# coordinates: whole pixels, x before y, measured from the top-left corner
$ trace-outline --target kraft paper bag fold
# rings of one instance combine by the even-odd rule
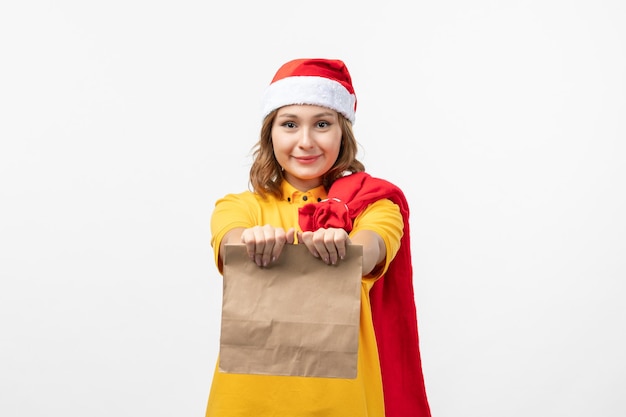
[[[278,261],[268,267],[259,267],[248,258],[244,245],[226,245],[223,272],[223,296],[219,366],[220,372],[253,374],[343,378],[356,378],[361,297],[362,245],[348,245],[347,256],[336,265],[328,265],[319,259],[312,256],[304,245],[286,245]]]

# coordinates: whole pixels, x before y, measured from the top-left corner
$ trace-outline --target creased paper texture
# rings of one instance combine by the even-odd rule
[[[259,267],[247,257],[244,245],[226,245],[223,274],[224,279],[219,369],[223,372],[274,375],[349,378],[356,378],[359,328],[362,260],[362,247],[358,245],[348,245],[347,257],[336,265],[328,265],[311,255],[304,245],[287,245],[276,263],[264,268]]]

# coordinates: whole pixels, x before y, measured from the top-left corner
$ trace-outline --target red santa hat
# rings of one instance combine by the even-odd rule
[[[303,104],[316,105],[332,109],[340,113],[354,124],[356,107],[356,97],[349,72],[346,66],[341,60],[319,59],[298,59],[287,62],[279,68],[271,83],[267,88],[262,99],[262,117],[264,118],[273,111],[286,105]]]

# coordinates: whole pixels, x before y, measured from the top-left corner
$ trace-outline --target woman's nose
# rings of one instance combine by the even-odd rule
[[[312,133],[309,128],[305,128],[301,130],[300,139],[299,137],[298,145],[304,147],[310,147],[314,144],[314,140],[312,134]]]

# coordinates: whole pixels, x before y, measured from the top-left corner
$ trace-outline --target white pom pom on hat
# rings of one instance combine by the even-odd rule
[[[340,60],[315,58],[317,59],[297,59],[287,62],[279,68],[272,81],[265,91],[262,98],[262,117],[264,118],[273,111],[281,107],[289,105],[302,104],[316,105],[329,108],[340,113],[354,124],[356,107],[357,102],[350,74],[345,64]]]

